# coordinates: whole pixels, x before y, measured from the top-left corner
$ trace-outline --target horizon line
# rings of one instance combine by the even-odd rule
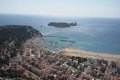
[[[108,18],[113,19],[120,19],[120,17],[104,17],[100,16],[102,17],[98,16],[100,17],[94,16],[58,16],[54,15],[56,16],[52,15],[44,15],[32,14],[21,14],[9,13],[0,13],[0,15],[12,15],[25,16],[34,16],[39,17],[37,16],[42,17],[46,17],[59,18],[105,18],[110,19]]]

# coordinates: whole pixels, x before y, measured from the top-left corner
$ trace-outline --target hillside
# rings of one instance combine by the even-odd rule
[[[23,43],[27,40],[32,38],[33,37],[38,36],[42,37],[42,35],[39,31],[35,29],[30,26],[16,25],[8,25],[4,26],[0,26],[0,61],[1,65],[3,63],[8,63],[6,62],[10,59],[8,58],[11,58],[17,55],[18,50],[21,50],[21,47],[22,43]]]

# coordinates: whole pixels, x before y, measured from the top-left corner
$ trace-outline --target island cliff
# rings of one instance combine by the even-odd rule
[[[27,40],[33,38],[31,37],[35,37],[37,36],[42,37],[42,35],[39,31],[35,29],[30,26],[16,25],[7,25],[5,26],[0,26],[0,61],[1,65],[9,62],[9,59],[17,55],[18,51],[22,51],[21,45]]]
[[[75,23],[71,23],[59,22],[51,22],[47,24],[49,25],[47,26],[53,26],[59,28],[63,28],[73,26],[77,26],[77,25],[76,21]]]

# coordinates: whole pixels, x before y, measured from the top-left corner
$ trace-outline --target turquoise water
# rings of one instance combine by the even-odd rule
[[[119,35],[120,31],[120,27],[118,25],[118,27],[114,25],[114,27],[109,25],[79,25],[81,26],[76,26],[68,28],[55,28],[47,27],[49,26],[40,29],[43,34],[46,35],[51,35],[68,37],[70,41],[71,40],[72,40],[76,42],[72,47],[77,49],[81,49],[84,50],[97,52],[110,53],[114,53],[119,54],[120,50],[120,39]]]
[[[74,41],[76,42],[70,47],[74,48],[84,50],[96,52],[99,52],[113,54],[120,54],[120,19],[108,18],[64,18],[46,17],[31,16],[19,15],[0,15],[0,25],[16,24],[19,25],[28,25],[32,26],[37,29],[46,36],[52,36],[65,37],[69,40]],[[51,26],[47,26],[48,23],[53,21],[60,22],[77,22],[78,26],[75,26],[67,28],[56,28]],[[56,39],[51,40],[56,42],[58,40]],[[41,26],[42,24],[42,28]]]

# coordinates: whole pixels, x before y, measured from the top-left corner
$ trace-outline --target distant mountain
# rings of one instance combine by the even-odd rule
[[[77,25],[76,21],[75,23],[71,23],[59,22],[51,22],[47,24],[49,25],[47,26],[53,26],[59,28],[63,28],[73,26],[77,26]]]
[[[35,29],[30,26],[16,25],[8,25],[4,26],[0,26],[0,63],[4,63],[8,61],[9,59],[10,58],[11,58],[17,55],[18,50],[22,49],[21,48],[22,43],[23,43],[27,40],[33,38],[31,37],[39,36],[41,37],[42,35],[39,31]]]

